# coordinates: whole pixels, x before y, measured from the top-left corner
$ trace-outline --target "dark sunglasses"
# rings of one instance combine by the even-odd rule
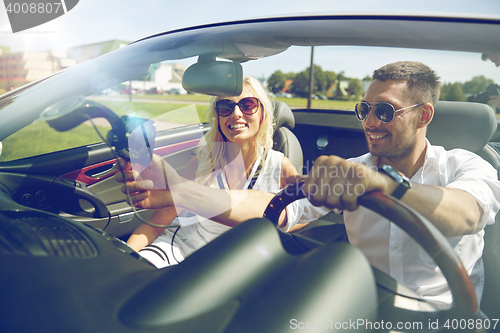
[[[355,105],[355,111],[357,118],[361,121],[365,121],[372,107],[376,116],[380,121],[384,123],[388,123],[392,121],[395,117],[395,113],[410,108],[419,106],[424,105],[424,103],[420,103],[396,110],[392,104],[385,102],[379,102],[372,105],[365,102],[360,102]]]
[[[218,115],[222,117],[226,117],[230,116],[233,112],[237,104],[239,108],[244,115],[251,115],[255,113],[258,109],[260,101],[255,97],[247,97],[242,99],[236,103],[236,102],[226,99],[216,101],[215,106]]]

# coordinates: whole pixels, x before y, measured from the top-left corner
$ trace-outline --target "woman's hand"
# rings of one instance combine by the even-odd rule
[[[115,177],[118,182],[125,183],[121,189],[123,193],[127,193],[127,189],[129,191],[131,202],[127,202],[138,208],[147,209],[159,209],[174,206],[171,190],[175,186],[180,184],[185,180],[167,163],[160,156],[154,155],[153,160],[150,166],[140,171],[134,168],[132,164],[123,160],[118,161],[122,167],[124,173],[118,172]]]

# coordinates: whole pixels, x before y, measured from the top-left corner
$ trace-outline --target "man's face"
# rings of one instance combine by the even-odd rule
[[[389,123],[384,123],[379,120],[374,113],[373,109],[369,112],[368,116],[362,123],[370,152],[376,156],[387,158],[396,162],[405,158],[411,153],[415,146],[417,125],[416,108],[410,108],[396,113],[394,119]],[[385,81],[374,80],[369,87],[363,100],[369,104],[372,105],[378,102],[386,102],[392,104],[396,110],[409,106],[414,104],[407,95],[406,83],[403,81],[395,81],[389,80]]]

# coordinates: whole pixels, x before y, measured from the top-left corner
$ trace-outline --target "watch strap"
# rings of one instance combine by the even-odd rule
[[[381,165],[378,169],[380,173],[381,172],[385,174],[390,177],[398,183],[398,185],[391,195],[395,198],[399,200],[403,197],[406,192],[411,186],[411,184],[409,180],[406,176],[399,174],[395,169],[388,165]]]
[[[393,192],[391,195],[393,197],[399,200],[401,199],[409,188],[409,186],[407,186],[403,183],[399,183],[397,187]]]

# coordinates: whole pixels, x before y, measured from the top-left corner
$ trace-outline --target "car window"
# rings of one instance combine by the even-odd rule
[[[180,95],[166,93],[160,90],[154,92],[137,89],[130,91],[128,81],[119,85],[105,89],[98,94],[85,97],[86,99],[99,103],[110,109],[119,116],[126,115],[133,115],[148,119],[154,119],[157,123],[157,130],[162,131],[197,123],[204,122],[204,114],[208,106],[209,100],[208,96],[189,94]],[[44,121],[37,121],[16,132],[2,141],[2,149],[0,157],[0,162],[10,161],[93,144],[103,142],[96,132],[90,120],[66,132],[59,132],[52,128]],[[92,121],[104,138],[111,127],[105,118],[97,118]]]

